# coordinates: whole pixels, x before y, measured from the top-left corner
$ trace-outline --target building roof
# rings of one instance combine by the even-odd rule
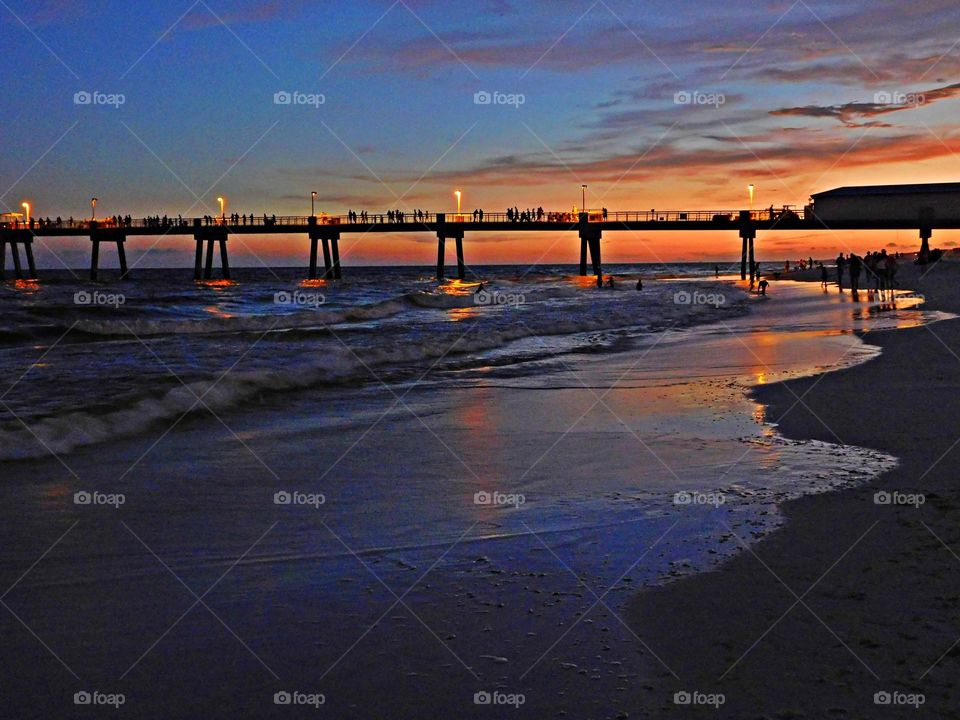
[[[960,193],[960,183],[932,183],[926,184],[879,185],[873,186],[846,186],[814,194],[810,197],[815,199],[820,198],[888,195],[943,193]]]

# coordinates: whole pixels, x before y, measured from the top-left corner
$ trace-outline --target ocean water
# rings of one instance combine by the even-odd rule
[[[344,281],[304,281],[302,270],[234,270],[234,281],[193,282],[184,271],[138,270],[134,281],[95,284],[79,282],[69,273],[47,273],[40,282],[6,283],[0,287],[0,374],[19,381],[3,395],[10,412],[0,423],[0,459],[36,457],[135,434],[204,407],[195,402],[199,394],[208,408],[220,412],[284,393],[305,393],[335,385],[355,385],[414,378],[429,368],[433,374],[473,367],[515,365],[536,373],[525,362],[568,353],[623,351],[625,335],[699,323],[713,316],[746,312],[745,294],[730,287],[719,306],[675,303],[675,292],[710,288],[655,278],[712,276],[713,265],[609,267],[607,272],[625,276],[614,289],[596,290],[593,278],[574,277],[572,267],[475,268],[476,280],[439,283],[427,272],[413,268],[347,268]],[[647,290],[637,293],[634,279],[639,273],[647,279]],[[476,295],[479,281],[489,292]]]

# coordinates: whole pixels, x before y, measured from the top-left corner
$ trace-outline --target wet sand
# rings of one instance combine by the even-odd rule
[[[881,355],[857,367],[757,388],[754,395],[766,405],[768,416],[788,438],[826,440],[879,449],[900,458],[900,465],[867,486],[799,498],[782,506],[788,524],[715,571],[639,594],[630,607],[630,625],[679,676],[667,674],[662,664],[650,658],[652,708],[647,705],[637,714],[681,718],[697,709],[673,704],[674,691],[724,693],[725,701],[715,716],[737,718],[833,718],[958,717],[956,688],[960,658],[957,604],[960,594],[960,444],[960,322],[951,319],[931,326],[867,334],[863,340],[882,349]],[[928,308],[957,312],[960,266],[944,262],[921,277],[912,266],[901,266],[899,282],[926,295]],[[926,501],[920,506],[875,503],[876,492],[923,493]],[[875,703],[875,693],[891,693],[892,704]],[[925,697],[918,712],[909,704],[919,693]]]

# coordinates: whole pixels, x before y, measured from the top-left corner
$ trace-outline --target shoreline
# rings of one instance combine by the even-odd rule
[[[960,546],[954,452],[960,407],[948,401],[960,382],[960,360],[953,354],[960,345],[960,324],[942,321],[933,329],[922,327],[861,335],[865,342],[881,348],[881,354],[857,366],[756,388],[750,395],[763,404],[782,437],[795,440],[819,440],[869,448],[897,456],[900,465],[866,485],[802,497],[782,504],[783,525],[715,570],[639,593],[629,604],[628,622],[664,663],[648,658],[665,716],[686,710],[670,701],[676,691],[725,694],[720,717],[895,717],[912,708],[874,703],[875,692],[923,693],[925,714],[952,714],[951,696],[957,668],[955,617],[950,611],[958,593],[960,562],[952,553]],[[899,282],[926,296],[925,309],[958,312],[960,303],[951,291],[960,279],[960,268],[942,262],[921,279],[914,265],[901,267]],[[874,492],[924,493],[926,502],[921,506],[875,504]]]

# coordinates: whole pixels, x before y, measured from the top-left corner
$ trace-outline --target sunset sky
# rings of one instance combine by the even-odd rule
[[[319,192],[318,210],[455,209],[454,188],[464,191],[464,208],[500,211],[509,205],[567,209],[579,203],[581,182],[588,185],[587,205],[620,209],[735,209],[747,207],[747,183],[757,185],[757,207],[805,204],[810,194],[846,184],[960,181],[956,122],[960,81],[960,36],[956,0],[852,0],[719,3],[712,0],[552,0],[548,3],[490,0],[456,3],[441,0],[259,1],[3,0],[0,4],[0,38],[4,46],[0,211],[16,210],[28,199],[39,216],[88,217],[91,196],[99,197],[98,213],[215,215],[218,194],[228,197],[230,212],[309,214],[311,189]],[[737,234],[623,233],[605,235],[604,262],[735,258]],[[835,255],[838,249],[916,248],[916,233],[821,233],[760,233],[757,252],[761,259]],[[576,262],[578,241],[571,236],[467,235],[468,262]],[[435,239],[423,234],[344,240],[346,264],[431,263]],[[303,264],[305,238],[234,241],[231,250],[236,264]],[[52,241],[38,254],[42,266],[85,265],[90,249],[78,240]],[[191,241],[166,239],[141,265],[191,265]],[[522,104],[476,104],[480,92],[522,95]],[[300,93],[305,104],[276,104],[275,93]],[[89,105],[74,102],[81,92],[100,93]],[[933,244],[946,246],[954,239],[941,232]],[[149,242],[130,242],[133,257]],[[110,95],[123,95],[123,104],[107,104]]]

